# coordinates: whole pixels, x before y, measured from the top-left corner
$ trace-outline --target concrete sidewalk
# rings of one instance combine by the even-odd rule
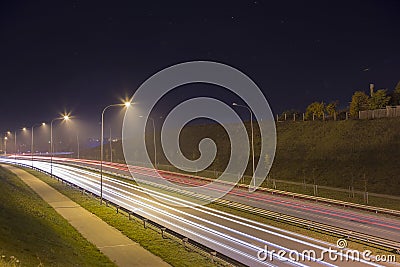
[[[119,266],[170,266],[160,258],[154,255],[124,235],[119,231],[106,223],[96,216],[86,210],[76,203],[47,184],[36,177],[19,168],[7,165],[1,165],[17,175],[42,198],[47,202],[89,241],[99,248],[99,250],[107,256]]]

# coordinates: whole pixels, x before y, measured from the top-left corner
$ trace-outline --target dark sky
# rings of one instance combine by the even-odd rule
[[[117,102],[119,98],[132,95],[134,91],[146,78],[165,67],[181,62],[195,60],[209,60],[221,62],[237,68],[247,74],[260,86],[275,112],[281,112],[289,108],[303,109],[311,102],[317,100],[329,101],[338,99],[342,106],[346,106],[354,90],[368,90],[369,82],[374,82],[378,88],[387,88],[392,90],[400,78],[400,1],[379,0],[345,1],[215,1],[167,1],[53,1],[2,1],[0,5],[0,46],[1,130],[6,130],[52,119],[65,109],[84,120],[99,121],[101,109],[106,105]]]

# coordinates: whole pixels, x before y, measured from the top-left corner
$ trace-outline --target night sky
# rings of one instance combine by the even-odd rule
[[[2,1],[0,5],[0,53],[1,123],[0,127],[2,131],[52,119],[65,109],[81,119],[97,124],[103,107],[119,101],[120,97],[131,96],[142,82],[157,71],[180,62],[196,60],[209,60],[224,63],[239,69],[252,78],[263,91],[275,113],[294,108],[302,110],[313,101],[339,100],[342,106],[346,106],[355,90],[368,90],[369,82],[375,83],[377,88],[393,89],[400,78],[400,1],[376,0],[346,1],[186,1],[181,3],[170,1],[60,1]]]

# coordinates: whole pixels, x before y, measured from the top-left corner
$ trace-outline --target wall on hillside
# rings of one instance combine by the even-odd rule
[[[384,109],[368,110],[363,111],[359,111],[359,119],[372,119],[390,117],[400,117],[400,106],[388,106]]]

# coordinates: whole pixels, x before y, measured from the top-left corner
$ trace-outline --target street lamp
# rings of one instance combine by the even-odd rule
[[[17,154],[18,150],[17,145],[17,130],[15,130],[14,133],[14,151],[15,149],[14,154],[14,160],[16,161]],[[24,129],[19,128],[18,130],[26,130],[26,128],[22,128]],[[11,132],[9,131],[6,133],[9,135],[11,135]]]
[[[14,150],[15,148],[14,159],[15,163],[16,163],[17,151],[17,132],[15,129],[14,138]]]
[[[36,124],[31,127],[31,158],[32,167],[33,169],[33,164],[34,154],[33,156],[34,150],[34,127],[37,126],[44,126],[46,125],[44,122],[40,124]]]
[[[50,175],[51,173],[51,177],[53,177],[52,172],[53,168],[52,164],[53,160],[53,122],[57,120],[61,120],[68,121],[70,119],[68,115],[64,115],[61,117],[59,117],[52,120],[50,124],[50,149],[51,161],[50,159],[51,170]]]
[[[22,154],[22,146],[25,145],[20,143],[19,147],[20,149],[20,154]],[[22,129],[23,132],[26,132],[27,130],[26,126],[25,128],[24,126]]]
[[[251,131],[251,135],[252,153],[252,177],[254,185],[255,187],[255,179],[254,175],[255,171],[255,165],[254,148],[254,141],[253,124],[253,114],[251,110],[248,106],[241,105],[236,103],[234,103],[231,105],[245,108],[249,111],[250,115]]]
[[[104,122],[104,114],[107,109],[111,107],[121,106],[125,106],[127,108],[132,104],[128,101],[126,101],[126,102],[118,104],[112,104],[105,107],[102,112],[101,117],[101,130],[100,149],[100,205],[102,204],[103,194],[103,150]]]

